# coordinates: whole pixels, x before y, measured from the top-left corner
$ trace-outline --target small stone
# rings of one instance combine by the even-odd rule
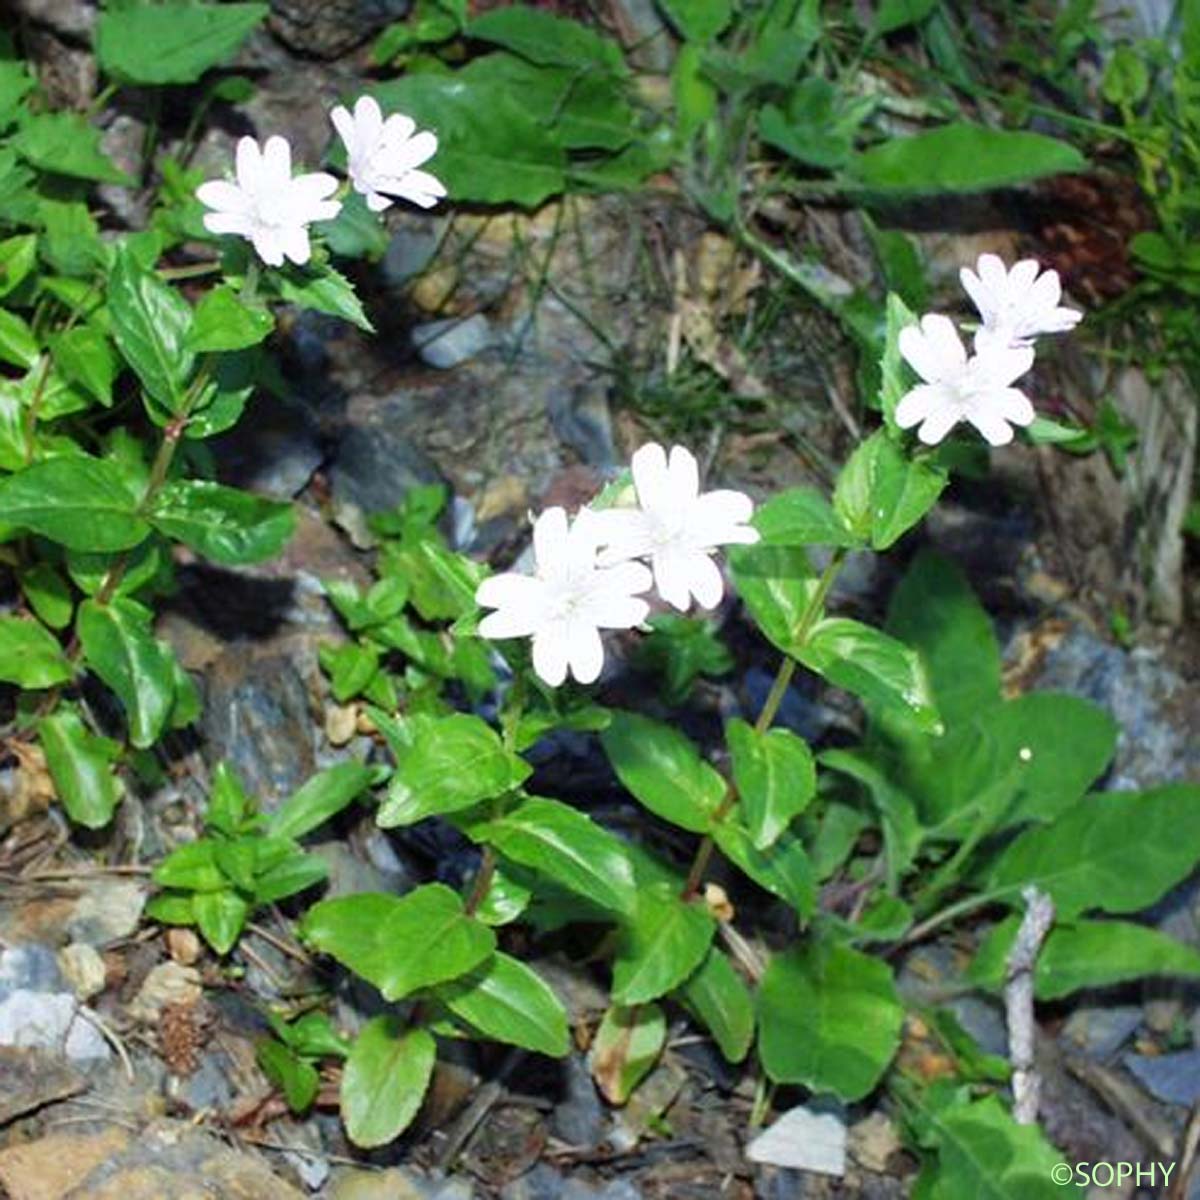
[[[340,747],[346,745],[355,737],[358,731],[358,706],[354,704],[346,705],[328,704],[325,709],[324,727],[326,738],[333,747]]]
[[[1086,1006],[1075,1009],[1064,1024],[1061,1035],[1067,1043],[1079,1049],[1090,1058],[1102,1062],[1111,1058],[1134,1034],[1142,1022],[1142,1009],[1136,1005],[1113,1005],[1104,1007]]]
[[[67,924],[66,931],[72,940],[85,942],[98,947],[130,936],[137,930],[146,900],[146,891],[143,885],[135,881],[107,877],[87,882]]]
[[[1129,1054],[1123,1056],[1123,1063],[1151,1095],[1166,1103],[1189,1107],[1200,1100],[1200,1050],[1195,1049],[1183,1052],[1156,1056]]]
[[[591,1149],[598,1145],[605,1135],[609,1123],[587,1065],[579,1055],[572,1055],[565,1063],[565,1099],[556,1105],[550,1119],[550,1127],[554,1135],[575,1148]]]
[[[435,228],[423,224],[422,228],[402,227],[392,235],[380,265],[383,276],[388,285],[394,288],[401,288],[426,268],[434,257],[440,241],[440,232]]]
[[[166,931],[165,940],[168,953],[173,961],[182,966],[189,967],[195,964],[201,956],[203,948],[200,938],[192,929],[184,927],[171,927]]]
[[[87,1000],[103,991],[107,980],[107,970],[103,958],[94,947],[86,943],[74,942],[63,948],[58,955],[58,965],[64,978],[78,999]]]
[[[47,1104],[78,1094],[88,1087],[84,1077],[71,1068],[58,1053],[43,1048],[23,1047],[0,1047],[0,1127]]]
[[[882,1113],[876,1112],[852,1125],[849,1130],[848,1141],[849,1152],[856,1162],[867,1170],[882,1174],[887,1172],[889,1160],[902,1146],[895,1127],[890,1119]]]
[[[193,967],[185,966],[173,961],[156,964],[147,975],[135,998],[128,1006],[129,1015],[141,1023],[157,1025],[164,1007],[170,1004],[197,1004],[202,995],[199,972]]]
[[[42,1047],[59,1050],[71,1061],[106,1060],[111,1056],[111,1050],[95,1022],[90,1020],[73,995],[66,992],[48,993],[21,989],[11,992],[0,1004],[0,1045],[24,1047]]]
[[[814,1104],[795,1107],[785,1113],[747,1146],[746,1155],[750,1161],[840,1177],[844,1175],[846,1167],[847,1129],[843,1113],[839,1107]]]
[[[1170,1034],[1182,1017],[1182,1006],[1180,1000],[1173,998],[1158,998],[1147,1001],[1144,1005],[1145,1023],[1152,1032],[1159,1034]]]
[[[59,1200],[75,1192],[94,1169],[127,1148],[130,1140],[130,1133],[118,1128],[110,1128],[100,1133],[89,1135],[58,1133],[30,1142],[14,1145],[0,1151],[0,1183],[11,1200]]]
[[[470,317],[441,319],[414,326],[411,332],[411,340],[423,362],[438,369],[450,369],[474,357],[494,345],[495,335],[488,318],[484,314],[478,313]]]
[[[18,989],[49,992],[61,990],[63,979],[56,956],[49,947],[36,943],[29,943],[10,947],[0,952],[0,999]]]

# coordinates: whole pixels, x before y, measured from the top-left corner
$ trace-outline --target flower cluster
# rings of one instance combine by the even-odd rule
[[[311,257],[308,227],[313,222],[334,219],[342,206],[334,197],[339,181],[329,173],[317,172],[293,176],[290,145],[284,137],[270,136],[261,148],[254,138],[246,136],[237,142],[235,181],[208,180],[197,189],[197,197],[210,211],[204,215],[204,226],[212,233],[237,235],[250,241],[259,257],[268,265],[280,267],[286,259],[301,266]],[[332,122],[346,149],[349,181],[374,213],[384,211],[396,196],[428,209],[447,194],[438,178],[419,168],[436,153],[438,142],[432,131],[417,132],[414,120],[400,113],[385,118],[375,99],[365,96],[358,100],[352,113],[340,105],[330,113]]]
[[[532,637],[533,669],[550,686],[560,686],[569,674],[582,684],[596,681],[603,667],[602,629],[628,629],[644,623],[651,606],[643,596],[653,588],[664,602],[685,613],[694,599],[702,608],[715,608],[723,594],[723,578],[712,556],[720,545],[756,543],[759,533],[748,524],[754,508],[748,496],[730,489],[700,493],[698,462],[684,446],[674,446],[668,455],[662,446],[650,442],[633,455],[631,468],[637,504],[636,508],[583,509],[571,523],[562,507],[548,509],[535,520],[533,532],[534,573],[503,573],[483,581],[476,594],[478,604],[494,610],[481,621],[478,632],[486,638]]]
[[[1012,384],[1029,370],[1034,360],[1033,340],[1040,334],[1064,332],[1074,328],[1083,314],[1060,305],[1061,284],[1056,270],[1040,272],[1036,260],[1021,260],[1009,271],[995,254],[982,254],[974,271],[964,267],[959,274],[963,285],[979,312],[980,322],[974,336],[974,353],[969,356],[951,319],[939,314],[928,314],[899,333],[899,351],[924,382],[911,389],[898,403],[894,417],[901,428],[917,427],[920,441],[937,445],[958,422],[966,420],[994,447],[1011,442],[1014,426],[1028,426],[1036,413],[1026,395]]]

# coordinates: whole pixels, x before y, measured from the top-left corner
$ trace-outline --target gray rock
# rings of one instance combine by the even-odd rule
[[[409,10],[411,0],[270,0],[271,13],[269,27],[284,45],[303,54],[324,59],[336,58],[364,42],[386,24],[401,19]]]
[[[1113,1005],[1109,1006],[1087,1006],[1074,1009],[1064,1025],[1060,1036],[1067,1044],[1082,1051],[1087,1056],[1098,1061],[1107,1061],[1127,1042],[1141,1024],[1143,1011],[1139,1005]]]
[[[34,991],[22,988],[11,991],[0,1003],[0,1045],[23,1047],[41,1047],[58,1050],[72,1061],[107,1060],[113,1053],[96,1023],[88,1019],[87,1012],[70,992],[54,992]]]
[[[1127,1053],[1121,1060],[1149,1093],[1162,1102],[1190,1107],[1200,1099],[1200,1048],[1187,1051],[1152,1057]]]
[[[381,269],[385,280],[392,288],[400,288],[426,268],[436,252],[441,239],[440,230],[425,219],[419,227],[403,226],[392,235],[381,263]]]
[[[440,319],[413,326],[410,335],[413,345],[423,362],[438,369],[450,369],[473,358],[495,344],[495,333],[486,315],[478,313],[466,318]]]
[[[608,1121],[586,1063],[580,1055],[572,1054],[564,1064],[564,1086],[565,1098],[557,1104],[550,1118],[550,1128],[554,1135],[574,1147],[591,1149],[597,1146],[605,1136]]]
[[[306,407],[296,403],[283,403],[272,397],[269,403],[256,406],[249,417],[228,435],[214,440],[213,447],[222,477],[235,486],[285,500],[293,498],[303,490],[324,459],[316,423]]]
[[[428,1179],[407,1168],[394,1167],[382,1172],[340,1168],[334,1174],[328,1200],[473,1200],[475,1193],[472,1183],[465,1179],[434,1180]]]
[[[90,35],[97,18],[97,6],[84,0],[15,0],[14,7],[16,13],[36,23],[44,25],[59,33],[70,35]]]
[[[554,429],[563,442],[577,454],[586,465],[609,469],[617,464],[608,399],[603,389],[590,384],[582,384],[570,388],[566,387],[552,391],[548,399],[549,415]]]
[[[171,1080],[178,1098],[192,1110],[198,1112],[227,1109],[233,1102],[237,1094],[231,1071],[231,1064],[227,1055],[219,1049],[211,1049],[203,1055],[195,1071],[185,1078]]]
[[[48,992],[62,990],[64,983],[55,952],[49,947],[34,943],[29,943],[10,947],[0,952],[0,1000],[18,989]]]
[[[146,887],[134,880],[103,877],[86,883],[66,924],[65,931],[70,940],[84,942],[100,947],[131,935],[138,927],[147,897]]]
[[[500,1192],[502,1200],[640,1200],[641,1193],[630,1180],[611,1181],[605,1184],[592,1184],[579,1179],[566,1177],[548,1164],[540,1163],[524,1175],[506,1185]]]

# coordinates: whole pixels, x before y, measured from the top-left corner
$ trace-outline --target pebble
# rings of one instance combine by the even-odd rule
[[[768,1128],[752,1140],[745,1149],[749,1161],[840,1177],[844,1175],[846,1168],[847,1128],[843,1111],[839,1107],[814,1103],[793,1108],[784,1113]]]
[[[1063,1026],[1062,1037],[1067,1044],[1077,1048],[1090,1058],[1100,1062],[1107,1061],[1129,1040],[1141,1025],[1143,1015],[1141,1007],[1136,1005],[1112,1005],[1103,1007],[1087,1006],[1074,1009]]]
[[[61,1050],[70,1061],[107,1060],[113,1052],[96,1024],[90,1020],[74,995],[68,992],[42,992],[22,988],[10,992],[0,1004],[0,1045],[23,1047],[41,1047]]]
[[[432,367],[444,370],[460,365],[491,347],[495,341],[495,335],[490,322],[484,314],[478,313],[466,318],[449,318],[427,322],[414,326],[410,333],[412,343],[422,361]]]
[[[1152,1096],[1166,1103],[1190,1107],[1200,1099],[1200,1048],[1182,1052],[1155,1056],[1128,1054],[1123,1056],[1122,1062]]]
[[[57,959],[63,977],[79,1000],[87,1000],[103,991],[106,985],[107,971],[103,958],[94,947],[86,943],[74,942],[60,950]]]

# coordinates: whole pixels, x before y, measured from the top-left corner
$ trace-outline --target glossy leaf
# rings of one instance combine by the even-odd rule
[[[704,43],[712,40],[726,28],[732,18],[733,6],[730,0],[657,0],[658,4],[679,33],[690,42]]]
[[[790,831],[780,835],[773,844],[764,849],[757,849],[748,830],[735,819],[728,819],[714,828],[715,840],[722,853],[761,887],[783,900],[802,917],[812,916],[816,906],[816,877],[803,843]]]
[[[693,832],[706,832],[727,791],[726,782],[715,769],[703,760],[694,744],[672,727],[631,712],[613,710],[609,726],[601,733],[601,740],[610,762],[622,783],[644,806],[660,818]]]
[[[756,509],[752,522],[767,545],[794,546],[821,545],[852,548],[862,544],[846,527],[828,500],[812,488],[793,488],[778,493]]]
[[[882,961],[836,942],[808,942],[773,958],[762,981],[759,999],[760,1038],[759,1049],[765,1072],[776,1083],[799,1083],[815,1092],[830,1092],[847,1101],[862,1099],[874,1089],[898,1048],[903,1012],[889,967]]]
[[[342,1116],[350,1139],[357,1147],[368,1148],[386,1145],[404,1131],[416,1116],[429,1085],[436,1057],[436,1045],[432,1036],[422,1028],[404,1029],[396,1017],[379,1015],[366,1023],[355,1040],[344,1066],[340,1095]]]
[[[194,352],[224,352],[241,350],[257,345],[270,335],[274,327],[274,318],[268,309],[243,303],[228,285],[221,285],[207,292],[196,307],[192,322],[185,339],[187,346]]]
[[[639,889],[636,909],[633,919],[621,927],[614,959],[612,997],[619,1004],[632,1005],[659,998],[677,987],[693,973],[707,954],[716,925],[702,902],[680,900],[677,888],[666,884]]]
[[[154,867],[152,879],[161,886],[190,891],[215,891],[224,888],[227,882],[224,874],[216,864],[216,842],[212,839],[203,839],[199,841],[181,844]]]
[[[0,308],[0,362],[5,362],[25,370],[34,366],[39,360],[39,344],[32,330],[26,321],[16,313]]]
[[[788,655],[797,653],[803,642],[801,623],[817,591],[818,578],[802,548],[789,546],[758,545],[737,548],[729,554],[729,563],[737,591],[763,634],[779,649]]]
[[[375,770],[356,761],[348,761],[326,768],[309,779],[269,818],[267,828],[271,834],[278,837],[299,838],[317,828],[353,802],[375,780]]]
[[[69,625],[74,611],[74,599],[68,582],[50,562],[43,560],[31,564],[18,572],[18,579],[23,594],[40,620],[52,629],[63,629]]]
[[[466,30],[469,37],[501,46],[537,64],[624,73],[626,69],[620,49],[615,42],[576,21],[531,7],[516,6],[489,11],[471,21]]]
[[[281,1042],[265,1038],[256,1046],[256,1057],[259,1065],[270,1081],[279,1088],[293,1113],[301,1113],[310,1108],[319,1090],[320,1080],[319,1072],[313,1065],[299,1057]]]
[[[589,1067],[600,1091],[611,1104],[624,1104],[657,1061],[665,1044],[667,1029],[665,1014],[656,1003],[628,1006],[614,1005],[607,1010],[598,1028],[589,1051]]]
[[[122,785],[112,771],[120,750],[119,743],[90,733],[77,714],[66,708],[62,708],[37,722],[39,738],[57,794],[71,820],[88,828],[97,829],[108,825],[122,796]]]
[[[112,163],[100,148],[101,131],[90,124],[82,113],[60,111],[25,115],[13,143],[21,156],[41,171],[101,182],[130,185],[133,181]]]
[[[760,732],[745,721],[734,719],[726,725],[726,739],[730,750],[733,775],[738,794],[738,812],[758,850],[771,846],[790,824],[809,804],[816,792],[816,771],[811,749],[804,740],[788,730],[778,728]]]
[[[679,989],[677,996],[712,1034],[725,1058],[732,1063],[742,1062],[749,1050],[755,1032],[755,1010],[753,997],[748,987],[732,966],[727,956],[713,946],[702,964]]]
[[[120,369],[116,355],[106,336],[92,325],[80,325],[65,331],[53,339],[52,347],[55,366],[67,382],[78,385],[105,407],[111,407],[113,402],[113,385]]]
[[[193,898],[192,905],[195,921],[205,940],[220,955],[227,954],[236,943],[244,927],[250,911],[249,903],[236,891],[230,888],[198,893]]]
[[[152,523],[164,535],[182,542],[206,558],[225,565],[240,565],[262,561],[277,555],[290,538],[295,528],[295,515],[293,505],[205,480],[176,480],[165,485],[159,493],[149,516]]]
[[[366,314],[351,283],[332,266],[312,264],[305,268],[291,267],[279,270],[273,276],[282,299],[299,307],[341,318],[367,332],[373,332],[374,328]]]
[[[51,687],[71,679],[72,669],[59,642],[40,622],[29,618],[0,615],[0,680],[30,689]]]

